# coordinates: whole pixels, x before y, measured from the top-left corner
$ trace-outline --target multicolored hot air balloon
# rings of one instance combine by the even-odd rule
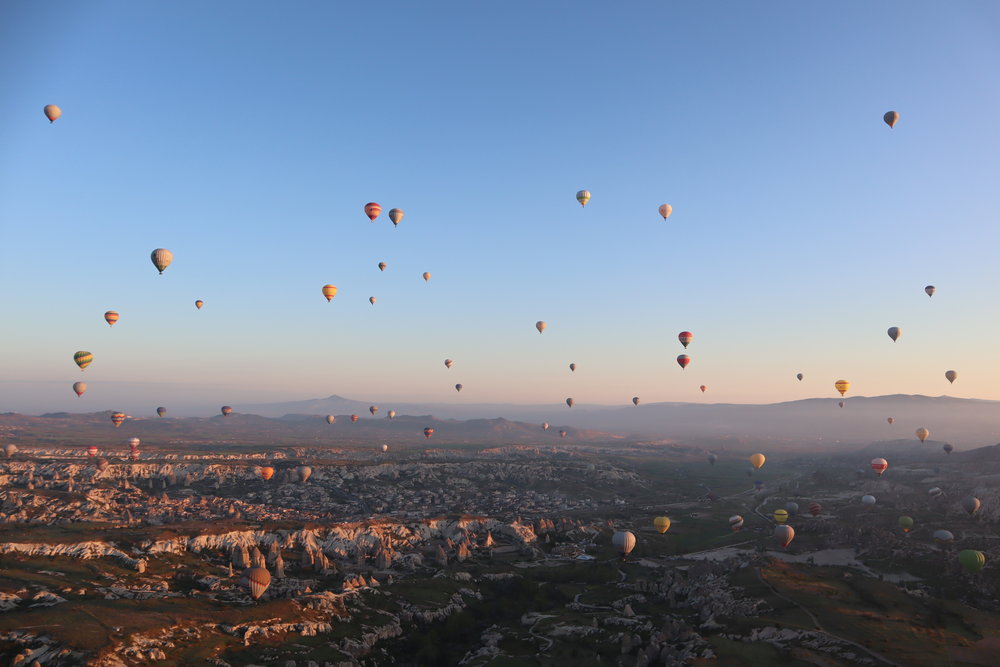
[[[565,401],[568,407],[572,408],[575,402],[574,399],[570,397],[571,398],[566,398]]]
[[[914,524],[914,521],[910,516],[899,516],[898,523],[904,533],[908,533],[912,528]]]
[[[734,515],[729,518],[730,529],[734,532],[738,532],[742,528],[744,524],[744,520],[742,516],[738,515]]]
[[[883,475],[888,466],[886,459],[882,458],[875,458],[871,461],[870,465],[873,471],[875,471],[879,477]]]
[[[776,526],[773,534],[775,538],[782,547],[786,549],[793,540],[795,535],[795,531],[791,526],[784,524],[780,524]]]
[[[425,427],[423,430],[423,435],[424,433],[425,438],[430,439],[432,435],[433,435],[435,430],[434,429],[429,427]]]
[[[820,503],[816,502],[812,502],[809,506],[809,511],[812,516],[818,516],[822,511],[822,507]]]
[[[571,372],[575,372],[576,368],[577,367],[575,363],[570,363],[569,366],[569,370],[570,368]]]
[[[676,361],[681,368],[684,369],[689,365],[691,360],[689,356],[685,354],[682,354],[677,357]]]
[[[953,445],[949,443],[945,443],[942,447],[942,448],[945,453],[950,455],[954,449]]]
[[[887,332],[888,335],[895,343],[898,339],[901,334],[901,328],[894,326],[888,329]]]
[[[977,550],[967,549],[959,552],[958,558],[960,563],[965,570],[971,573],[975,573],[981,571],[985,565],[986,559],[984,552]]]
[[[47,104],[43,109],[44,114],[50,122],[50,124],[60,117],[62,113],[60,108],[56,105],[52,104]]]
[[[98,447],[92,445],[87,448],[87,453],[88,457],[96,457],[96,456],[98,452]]]
[[[233,410],[234,409],[230,406],[222,406],[220,411],[221,411],[222,416],[227,417],[232,414]]]
[[[751,463],[755,469],[760,469],[764,465],[765,461],[765,456],[761,453],[754,453],[750,458]]]
[[[444,365],[449,369],[453,366],[453,362],[454,363],[452,359],[447,359],[444,361]]]
[[[924,288],[925,293],[930,297],[932,297],[936,291],[936,287],[933,285],[929,285]]]
[[[110,310],[105,312],[104,317],[109,326],[113,326],[119,319],[119,313],[116,311]]]
[[[924,427],[919,427],[921,428],[916,429],[915,434],[918,439],[923,442],[929,437],[930,433],[928,429]]]
[[[804,377],[804,374],[802,373],[797,373],[796,377],[798,381],[802,381]]]
[[[899,113],[892,110],[885,113],[883,117],[884,122],[892,129],[899,119]]]
[[[337,418],[333,415],[327,415],[325,419],[328,424],[334,424]]]
[[[672,206],[668,204],[662,204],[658,207],[658,211],[664,220],[665,220],[671,215],[672,211]]]
[[[773,516],[774,519],[777,523],[782,524],[786,523],[789,516],[787,511],[783,509],[778,509],[774,511]]]
[[[372,202],[368,202],[364,207],[364,211],[367,216],[372,223],[380,215],[382,208],[378,203]]]
[[[974,514],[980,508],[981,504],[979,499],[971,495],[969,495],[962,499],[961,504],[962,508],[970,515]]]
[[[156,410],[157,415],[162,418],[163,417],[167,414],[167,409],[164,407],[158,407]]]
[[[384,262],[379,262],[378,265],[379,270],[383,272],[387,266],[388,265]]]
[[[463,385],[459,383],[457,384],[455,384],[455,390],[460,393],[463,388]]]
[[[132,437],[126,442],[132,450],[138,449],[141,444],[141,440],[136,437]]]
[[[275,469],[271,466],[265,466],[261,468],[260,473],[261,478],[265,481],[269,480],[273,477],[275,473]]]
[[[162,275],[164,271],[171,263],[173,259],[173,255],[171,251],[162,248],[158,248],[151,252],[151,260],[158,272]]]
[[[197,309],[201,310],[204,304],[204,301],[199,299],[195,301],[195,305]]]
[[[398,208],[394,208],[389,210],[389,217],[394,226],[398,226],[399,222],[404,218],[404,212]]]
[[[87,384],[83,382],[75,382],[72,387],[74,391],[78,397],[82,396],[87,390]]]
[[[351,422],[354,423],[358,422],[360,417],[356,414],[352,414],[350,417]]]
[[[74,355],[74,361],[82,371],[83,370],[88,367],[93,361],[93,355],[88,351],[77,351]]]
[[[369,407],[370,414],[374,416],[378,411],[380,407],[373,405]]]
[[[654,518],[653,525],[656,530],[661,534],[663,534],[669,530],[671,524],[671,520],[665,516],[659,516]]]
[[[248,590],[252,599],[255,601],[261,597],[271,584],[271,575],[267,569],[260,567],[252,567],[243,571],[240,580],[240,585]]]
[[[590,192],[586,190],[581,190],[576,193],[576,200],[580,203],[581,207],[585,206],[591,198]]]
[[[126,417],[125,413],[119,412],[114,412],[110,418],[116,429],[125,421]]]
[[[432,276],[430,272],[425,272],[421,275],[425,281],[425,282],[429,281]]]
[[[640,397],[636,396],[632,398],[632,402],[634,406],[638,406],[640,403]]]
[[[323,286],[322,291],[323,296],[330,302],[334,298],[337,293],[337,287],[331,284],[326,284],[328,285]]]
[[[538,331],[541,334],[547,327],[547,323],[543,321],[539,321],[535,323],[535,327]]]
[[[688,331],[683,331],[678,334],[678,338],[685,350],[693,339],[693,334]]]
[[[705,385],[701,385],[700,388],[701,392],[704,393],[707,391],[707,386]]]
[[[624,560],[634,548],[636,543],[636,536],[630,531],[616,531],[612,538],[612,544],[619,552]]]
[[[952,383],[957,379],[958,375],[956,371],[952,370],[948,370],[945,374],[946,379],[951,383]]]
[[[841,396],[844,396],[850,387],[850,382],[845,380],[839,380],[835,382],[835,389],[839,392]]]

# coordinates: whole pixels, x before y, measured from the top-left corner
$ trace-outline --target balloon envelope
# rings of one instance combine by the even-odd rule
[[[204,303],[204,301],[200,300],[196,300],[195,303],[197,309],[201,309],[203,307]]]
[[[328,285],[323,286],[322,291],[323,296],[330,302],[334,298],[337,293],[337,287],[331,284],[326,284]]]
[[[685,354],[682,354],[677,357],[676,361],[681,368],[684,369],[689,365],[691,360],[689,356]]]
[[[950,454],[954,449],[953,445],[949,443],[945,443],[942,447],[946,454]]]
[[[82,396],[86,392],[87,388],[87,384],[83,382],[75,382],[72,387],[77,396]]]
[[[382,210],[381,206],[377,203],[373,202],[368,202],[364,207],[364,212],[369,218],[372,222],[378,217]]]
[[[453,363],[454,363],[452,359],[446,359],[444,362],[445,367],[450,369],[453,365]]]
[[[585,206],[589,201],[592,195],[586,190],[581,190],[577,192],[576,197],[581,206]]]
[[[430,272],[424,272],[422,275],[422,276],[425,281],[430,281],[428,280],[432,277]]]
[[[898,518],[898,523],[904,532],[905,533],[912,529],[914,522],[912,518],[908,516],[902,516]]]
[[[634,548],[636,543],[636,536],[630,531],[616,531],[612,538],[612,544],[623,556],[627,556]]]
[[[229,406],[222,406],[220,410],[221,414],[224,416],[228,416],[233,413],[233,408]]]
[[[576,368],[577,367],[575,363],[570,363],[569,366],[569,370],[570,368],[571,372],[575,372]]]
[[[881,476],[887,468],[888,465],[886,459],[882,458],[876,458],[871,461],[870,467],[880,476]]]
[[[93,360],[93,355],[88,351],[77,351],[74,355],[74,361],[78,366],[82,370],[89,366]]]
[[[368,408],[370,412],[373,416],[378,412],[379,408],[378,406],[373,405]]]
[[[301,484],[302,483],[306,483],[311,476],[313,472],[311,466],[298,466],[296,469],[296,473]]]
[[[167,409],[164,407],[158,407],[156,410],[158,416],[160,417],[164,417],[167,413]]]
[[[378,265],[379,270],[384,272],[384,271],[387,266],[388,265],[384,262],[379,262]]]
[[[892,417],[888,417],[887,420],[888,424],[892,425],[895,421],[896,420]]]
[[[538,331],[540,334],[545,330],[547,326],[546,322],[542,321],[538,321],[537,323],[536,321],[535,327]]]
[[[744,524],[744,520],[742,516],[738,515],[734,515],[729,518],[729,523],[732,531],[734,532],[738,531],[742,528]]]
[[[930,297],[932,297],[936,291],[936,287],[932,285],[929,285],[924,288],[925,293]]]
[[[463,385],[459,383],[460,384],[455,384],[455,387],[456,391],[460,392],[462,390],[463,386]]]
[[[550,425],[546,422],[547,423],[543,423],[542,426],[543,431],[547,431],[550,427]]]
[[[783,509],[778,509],[773,512],[773,517],[776,522],[780,524],[784,524],[787,520],[789,516],[788,512]]]
[[[890,327],[887,331],[888,335],[895,343],[898,339],[901,334],[901,328],[893,326],[895,327]]]
[[[885,113],[883,117],[884,122],[892,129],[899,119],[899,113],[893,110],[892,110]]]
[[[683,331],[678,334],[678,338],[685,350],[693,339],[693,334],[688,331]]]
[[[573,398],[566,398],[566,400],[565,401],[568,406],[571,407],[573,406],[575,402]]]
[[[785,548],[791,543],[795,535],[795,531],[791,526],[785,525],[777,525],[773,533],[775,538],[782,547]]]
[[[352,414],[350,418],[353,424],[354,423],[358,422],[359,418],[360,417],[356,414]]]
[[[948,370],[945,374],[946,379],[951,383],[952,383],[957,379],[958,375],[956,371],[952,370]]]
[[[705,385],[701,385],[700,388],[701,392],[704,393],[706,392],[707,388],[707,386]]]
[[[760,469],[765,462],[765,456],[761,453],[754,453],[750,458],[751,463],[755,469]]]
[[[664,220],[665,220],[671,215],[672,211],[672,206],[668,204],[663,204],[659,206],[658,211]]]
[[[982,570],[986,562],[985,554],[981,551],[977,550],[968,549],[962,550],[959,554],[959,562],[966,571],[974,573]]]
[[[923,442],[928,438],[930,434],[928,429],[924,427],[919,427],[921,428],[916,429],[915,434],[918,439]]]
[[[427,427],[423,429],[423,433],[425,437],[425,438],[429,439],[434,433],[434,429],[429,427]]]
[[[335,416],[333,415],[327,415],[325,419],[328,424],[334,424],[336,420]]]
[[[115,427],[118,428],[124,421],[126,417],[125,413],[118,412],[114,412],[110,418]]]
[[[43,112],[47,118],[50,122],[50,124],[60,117],[62,113],[60,108],[56,105],[52,104],[48,104],[43,108]]]
[[[245,570],[241,575],[240,582],[242,586],[248,590],[253,600],[257,600],[261,597],[271,584],[271,575],[267,569],[259,567],[253,567]]]
[[[981,503],[979,499],[970,495],[962,499],[961,504],[962,508],[970,515],[974,514],[980,507]]]
[[[368,298],[370,299],[369,300],[370,304],[374,305],[376,302],[376,297],[372,296]]]
[[[812,516],[817,516],[822,512],[822,507],[820,503],[816,502],[812,502],[809,506],[809,511]]]
[[[663,534],[670,528],[671,522],[669,518],[665,516],[659,516],[654,519],[653,524],[655,529],[661,534]]]
[[[394,208],[389,210],[389,217],[394,226],[398,226],[399,222],[404,218],[404,212],[400,209]]]
[[[168,249],[158,248],[151,252],[151,260],[160,275],[171,264],[173,257],[172,253]]]
[[[268,481],[274,476],[275,470],[272,466],[266,466],[261,468],[260,474],[263,480]]]
[[[638,406],[640,402],[640,398],[637,396],[636,396],[632,398],[632,403],[636,406]]]
[[[718,459],[717,455],[711,452],[708,456],[708,460],[710,464],[714,465]]]
[[[940,542],[950,542],[954,540],[954,536],[952,532],[947,530],[940,529],[933,532],[933,539]]]
[[[850,387],[850,382],[843,380],[839,380],[835,382],[835,388],[842,396],[846,394]]]
[[[864,495],[862,498],[862,503],[866,505],[874,505],[876,502],[876,498],[871,495]]]
[[[110,310],[105,312],[104,317],[109,326],[113,326],[119,319],[119,313],[116,311]]]

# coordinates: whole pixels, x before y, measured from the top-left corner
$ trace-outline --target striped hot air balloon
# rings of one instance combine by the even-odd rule
[[[738,515],[734,515],[729,518],[729,523],[732,531],[737,532],[742,529],[744,524],[744,520],[742,516]]]
[[[337,287],[331,284],[326,284],[328,285],[323,286],[322,291],[323,296],[330,302],[334,298],[337,293]]]
[[[888,466],[886,459],[882,458],[876,458],[871,461],[870,465],[873,471],[874,471],[880,476],[882,476]]]
[[[678,338],[685,350],[693,339],[693,334],[688,331],[683,331],[678,334]]]
[[[394,208],[389,210],[389,217],[394,226],[398,226],[399,222],[404,218],[404,212],[398,208]]]
[[[78,366],[82,370],[88,367],[93,362],[93,355],[88,351],[77,351],[74,355],[74,361]]]
[[[822,507],[820,503],[816,502],[812,502],[809,506],[809,511],[812,516],[818,516],[822,511]]]
[[[125,421],[126,417],[125,413],[119,412],[114,412],[110,418],[116,429]]]
[[[367,216],[372,223],[380,215],[382,208],[378,203],[374,202],[368,202],[364,207],[364,211]]]
[[[580,203],[581,207],[585,206],[591,198],[591,193],[587,190],[581,190],[576,193],[576,200]]]
[[[352,414],[350,418],[353,424],[359,421],[359,415],[355,414]]]
[[[681,368],[684,369],[689,365],[691,360],[689,356],[685,354],[682,354],[677,357],[676,361]]]
[[[240,584],[249,591],[251,597],[255,601],[259,599],[269,587],[271,583],[271,575],[267,569],[260,567],[253,567],[245,570],[241,575]]]
[[[173,255],[171,251],[162,248],[158,248],[151,252],[151,260],[158,272],[162,275],[164,271],[171,263],[173,259]]]
[[[116,311],[110,310],[105,312],[104,317],[109,326],[113,326],[119,319],[119,313]]]
[[[850,382],[845,380],[839,380],[835,382],[835,389],[839,392],[841,396],[844,396],[850,387]]]
[[[773,512],[773,517],[776,522],[780,524],[783,524],[787,522],[789,514],[786,510],[782,509],[778,509]]]
[[[434,429],[429,427],[427,427],[423,429],[423,433],[425,437],[425,438],[429,439],[434,433]]]

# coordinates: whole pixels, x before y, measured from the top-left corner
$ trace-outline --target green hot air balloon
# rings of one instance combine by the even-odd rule
[[[88,351],[77,351],[74,355],[74,362],[78,365],[81,370],[83,370],[91,364],[93,360],[93,355]]]
[[[968,549],[962,550],[959,554],[959,561],[965,570],[971,573],[975,573],[981,571],[985,565],[986,561],[985,554],[981,551]]]
[[[901,516],[898,520],[898,524],[902,529],[904,533],[908,533],[913,526],[914,522],[912,518],[908,516]]]

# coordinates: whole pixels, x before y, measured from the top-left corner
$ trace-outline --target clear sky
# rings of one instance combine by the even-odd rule
[[[924,393],[1000,399],[998,208],[1000,173],[1000,4],[993,2],[676,2],[341,3],[327,2],[57,2],[0,3],[0,273],[5,359],[0,381],[0,411],[122,409],[143,414],[162,404],[210,414],[220,405],[338,395],[364,400],[417,401],[626,403],[628,399],[757,402],[834,395],[834,379],[852,380],[852,394]],[[157,246],[173,250],[175,263],[160,277],[148,258]],[[695,332],[687,371],[675,365],[684,328]],[[81,374],[71,356],[78,349],[93,351],[95,363]],[[368,200],[382,203],[384,214],[372,225],[361,209]],[[51,126],[41,112],[47,103],[59,104],[64,116]],[[395,230],[385,215],[394,206],[407,214]],[[341,290],[329,305],[319,291],[328,282]],[[82,400],[69,389],[80,378],[91,386]],[[892,131],[881,120],[891,108],[902,116]],[[101,317],[110,308],[122,315],[113,329]],[[593,194],[585,209],[573,197],[583,187]],[[667,201],[675,211],[665,223],[656,212]],[[885,332],[895,324],[904,332],[894,345]],[[942,375],[952,367],[962,375],[953,386]]]

